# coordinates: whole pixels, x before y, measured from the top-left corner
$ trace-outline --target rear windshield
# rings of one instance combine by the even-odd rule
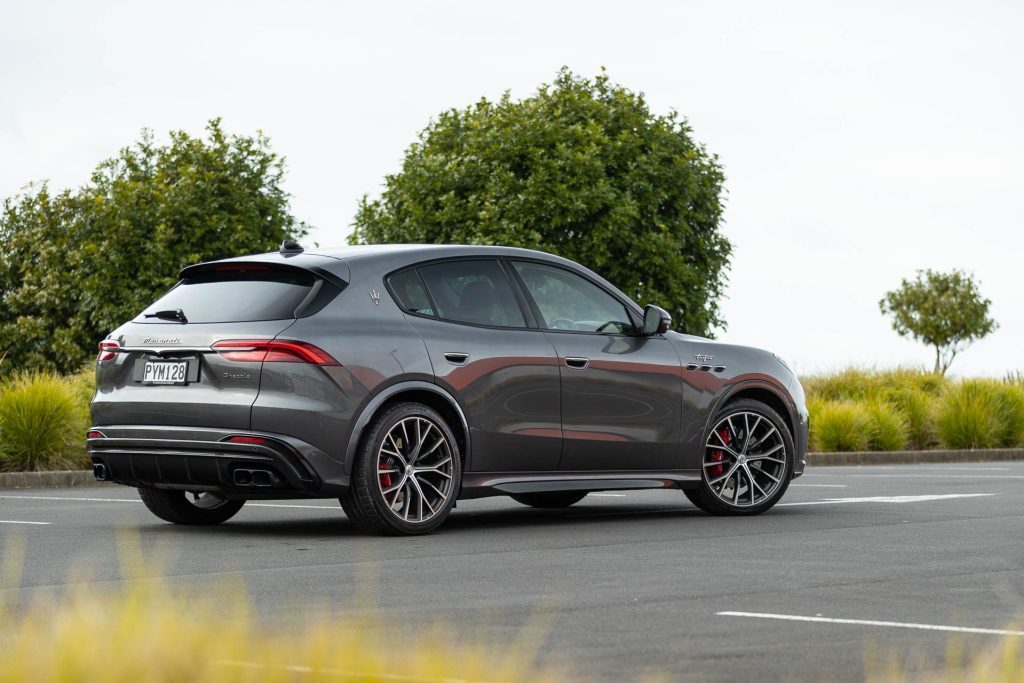
[[[275,271],[264,272],[206,273],[183,280],[139,315],[135,322],[167,323],[157,317],[145,317],[161,311],[173,311],[180,308],[189,323],[242,322],[289,319],[296,317],[297,309],[311,296],[315,297],[314,285],[322,283],[312,275],[299,270]]]

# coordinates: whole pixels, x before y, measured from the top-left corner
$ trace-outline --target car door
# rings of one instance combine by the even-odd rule
[[[672,470],[679,450],[683,390],[678,353],[663,335],[640,337],[622,300],[581,273],[548,263],[513,260],[513,270],[529,296],[532,311],[557,352],[561,379],[561,404],[563,443],[560,471],[601,470]]]
[[[561,448],[560,379],[557,356],[551,343],[533,322],[533,316],[513,286],[505,267],[496,259],[471,258],[425,264],[391,275],[388,285],[426,345],[437,383],[453,394],[463,408],[470,428],[472,452],[466,469],[479,472],[548,471],[557,469]]]

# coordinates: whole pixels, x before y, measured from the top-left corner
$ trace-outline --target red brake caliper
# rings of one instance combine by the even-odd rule
[[[392,486],[392,482],[391,473],[381,473],[379,476],[380,482],[382,489],[386,489]],[[380,469],[391,469],[391,458],[387,458],[386,462],[382,463]]]
[[[722,442],[727,446],[731,445],[731,436],[728,428],[723,426],[719,431],[718,435]],[[714,478],[722,475],[725,472],[724,465],[714,465],[709,468],[709,477]],[[720,450],[712,450],[710,454],[711,461],[724,461],[724,453]]]

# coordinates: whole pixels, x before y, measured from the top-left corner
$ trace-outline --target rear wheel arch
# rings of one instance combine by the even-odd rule
[[[360,446],[367,435],[368,429],[376,417],[397,403],[412,402],[420,403],[429,407],[436,411],[444,418],[455,437],[463,465],[468,462],[470,447],[469,427],[464,412],[452,395],[438,386],[423,381],[412,381],[392,385],[375,396],[361,412],[352,431],[346,451],[345,464],[345,474],[351,475],[356,455]]]

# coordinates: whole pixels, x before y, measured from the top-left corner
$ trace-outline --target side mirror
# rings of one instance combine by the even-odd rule
[[[642,336],[649,336],[666,332],[669,328],[671,321],[671,316],[664,309],[654,305],[649,304],[644,309],[643,325]]]

